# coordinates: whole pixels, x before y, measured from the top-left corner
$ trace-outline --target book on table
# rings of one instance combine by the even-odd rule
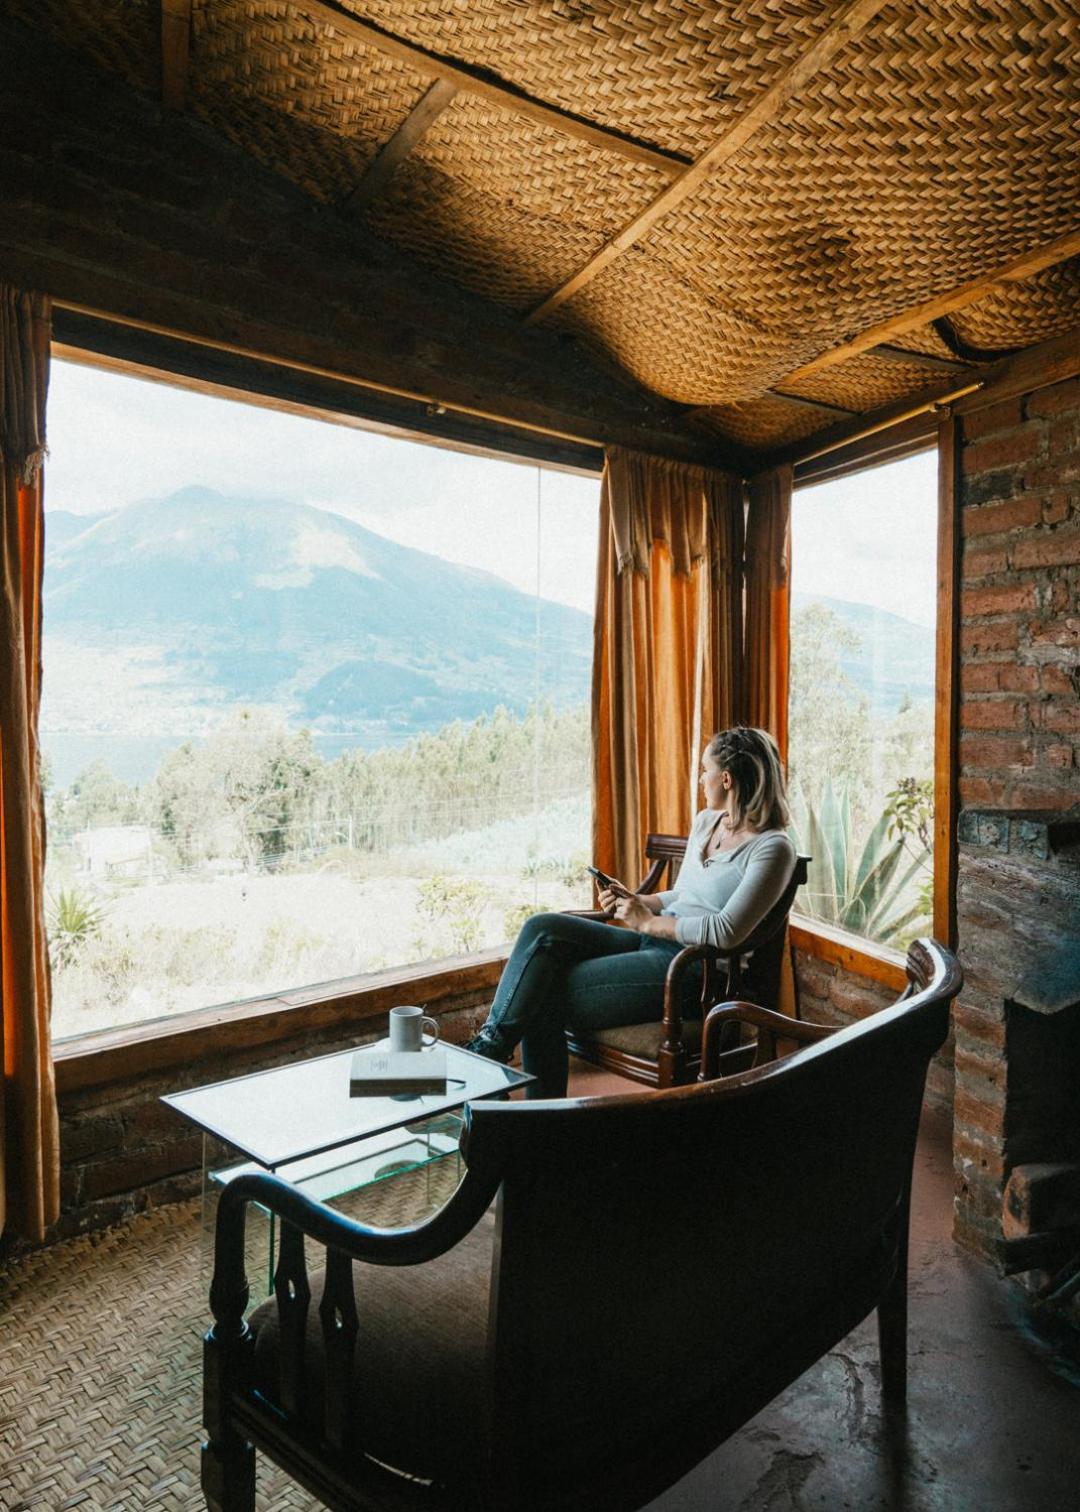
[[[387,1095],[409,1092],[413,1093],[446,1092],[446,1054],[440,1050],[398,1052],[381,1049],[361,1049],[354,1051],[350,1065],[350,1096]]]

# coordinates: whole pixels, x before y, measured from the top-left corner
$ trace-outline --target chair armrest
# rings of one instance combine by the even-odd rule
[[[803,1043],[813,1043],[824,1039],[836,1032],[835,1027],[808,1023],[748,1002],[741,1001],[718,1004],[709,1011],[703,1024],[700,1080],[709,1080],[717,1075],[721,1032],[726,1024],[737,1022],[750,1024],[758,1029],[757,1047],[753,1063],[755,1067],[769,1063],[777,1058],[777,1039],[788,1039]]]
[[[612,924],[619,923],[613,917],[602,910],[566,909],[559,912],[570,917],[577,917],[596,922],[604,922]]]
[[[663,1011],[663,1046],[676,1054],[681,1048],[681,1036],[682,1016],[680,1004],[682,979],[687,971],[697,962],[702,962],[705,975],[702,996],[703,1004],[710,987],[710,974],[713,964],[721,955],[713,947],[699,944],[684,947],[672,958],[667,971],[665,981]]]

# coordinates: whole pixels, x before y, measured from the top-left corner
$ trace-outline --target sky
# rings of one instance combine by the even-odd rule
[[[493,573],[520,589],[594,613],[599,480],[524,464],[477,457],[61,361],[52,362],[47,416],[49,453],[46,474],[46,507],[96,515],[148,497],[161,497],[190,484],[203,484],[227,495],[284,499],[336,512],[398,542]],[[538,494],[540,553],[537,548]]]
[[[935,450],[796,492],[792,520],[792,591],[869,604],[930,628],[934,626],[936,610],[937,454]]]
[[[524,464],[480,458],[55,360],[50,374],[46,507],[93,514],[200,483],[227,494],[288,499],[341,514],[397,541],[497,575],[518,588],[593,613],[599,481]],[[797,491],[793,515],[793,590],[872,605],[932,627],[936,600],[936,456],[933,451],[841,480]]]

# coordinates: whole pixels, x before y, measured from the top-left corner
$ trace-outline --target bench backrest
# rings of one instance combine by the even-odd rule
[[[673,1461],[684,1456],[687,1469],[867,1315],[892,1275],[903,1247],[911,1167],[927,1064],[948,1031],[948,1005],[960,982],[954,958],[929,942],[919,942],[908,959],[915,995],[784,1061],[723,1081],[641,1095],[537,1104],[475,1105],[467,1145],[467,1159],[503,1166],[491,1344],[497,1443],[530,1496],[571,1484],[587,1487],[600,1466],[610,1499],[612,1462],[625,1463],[629,1486],[652,1474],[669,1484]]]

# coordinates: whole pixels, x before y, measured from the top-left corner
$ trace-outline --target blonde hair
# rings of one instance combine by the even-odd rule
[[[732,786],[728,806],[728,817],[734,829],[745,823],[755,830],[786,829],[790,819],[784,776],[777,745],[769,732],[751,727],[735,727],[715,734],[708,743],[707,752],[721,769],[730,772]]]

